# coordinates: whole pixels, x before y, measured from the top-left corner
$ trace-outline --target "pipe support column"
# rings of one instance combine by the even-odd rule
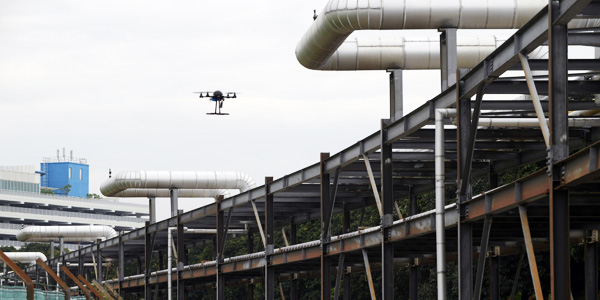
[[[387,241],[390,236],[389,227],[393,225],[393,207],[394,201],[393,192],[393,168],[392,147],[392,143],[384,143],[387,139],[387,130],[386,126],[390,125],[390,120],[381,120],[380,152],[381,160],[381,192],[382,208],[383,214],[381,227],[383,238],[381,247],[382,255],[382,299],[387,300],[394,299],[394,244]]]
[[[390,118],[391,122],[398,120],[403,117],[403,69],[394,69],[392,70],[388,70],[389,74],[390,90]]]
[[[265,274],[265,300],[274,300],[275,282],[275,276],[272,258],[274,251],[274,216],[273,205],[274,199],[273,194],[270,193],[270,184],[273,180],[273,177],[265,177],[265,225],[266,245],[265,253],[266,257]]]
[[[328,209],[330,206],[330,174],[325,172],[324,173],[325,164],[325,160],[330,157],[329,153],[320,153],[320,198],[321,234],[321,245],[322,249],[321,258],[321,300],[331,300],[331,257],[326,256],[327,252],[328,242],[327,238],[328,224],[326,224],[329,218],[330,213]]]

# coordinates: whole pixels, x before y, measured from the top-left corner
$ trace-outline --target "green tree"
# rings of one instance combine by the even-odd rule
[[[62,194],[63,195],[68,196],[69,193],[72,187],[72,185],[68,184],[63,187],[57,190],[58,192],[58,194]]]

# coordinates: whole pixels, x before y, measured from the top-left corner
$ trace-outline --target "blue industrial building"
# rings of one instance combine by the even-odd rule
[[[44,158],[44,162],[41,163],[41,181],[40,186],[45,187],[52,188],[55,194],[61,195],[65,195],[73,197],[87,197],[89,190],[89,166],[86,159],[74,158],[72,155],[68,157],[64,155],[64,149],[62,157],[57,154],[57,158]],[[70,190],[64,189],[67,185],[71,185]]]

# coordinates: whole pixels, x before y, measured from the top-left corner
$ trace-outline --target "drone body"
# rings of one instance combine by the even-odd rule
[[[214,101],[215,103],[215,109],[214,113],[206,113],[209,115],[228,115],[228,113],[222,113],[221,110],[223,103],[225,99],[233,98],[237,98],[237,93],[235,92],[228,92],[224,94],[224,93],[219,90],[217,90],[213,92],[194,92],[199,94],[199,98],[209,98],[210,101]]]

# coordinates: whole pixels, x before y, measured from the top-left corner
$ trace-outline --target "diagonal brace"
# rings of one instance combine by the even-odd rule
[[[474,300],[479,300],[481,297],[481,292],[483,280],[484,271],[485,267],[486,256],[489,243],[489,238],[492,222],[492,215],[486,215],[484,221],[483,230],[481,239],[480,250],[478,261],[476,280],[474,294],[473,293]]]
[[[364,161],[368,174],[370,182],[378,209],[381,218],[383,215],[383,210],[380,196],[378,190],[370,163],[367,154],[362,154]]]
[[[536,299],[540,300],[544,299],[541,287],[541,283],[539,277],[532,241],[528,219],[527,214],[527,208],[521,204],[519,207],[519,211],[521,222],[526,248],[527,255],[529,264],[536,297]]]
[[[263,245],[266,250],[266,239],[264,231],[256,205],[254,200],[249,201],[251,202],[253,210],[257,224],[261,237],[263,244]]]
[[[533,78],[531,69],[529,65],[528,60],[522,53],[518,54],[526,79],[534,107],[540,126],[544,139],[547,148],[551,147],[550,146],[550,135],[549,128],[547,122],[536,87]]]

